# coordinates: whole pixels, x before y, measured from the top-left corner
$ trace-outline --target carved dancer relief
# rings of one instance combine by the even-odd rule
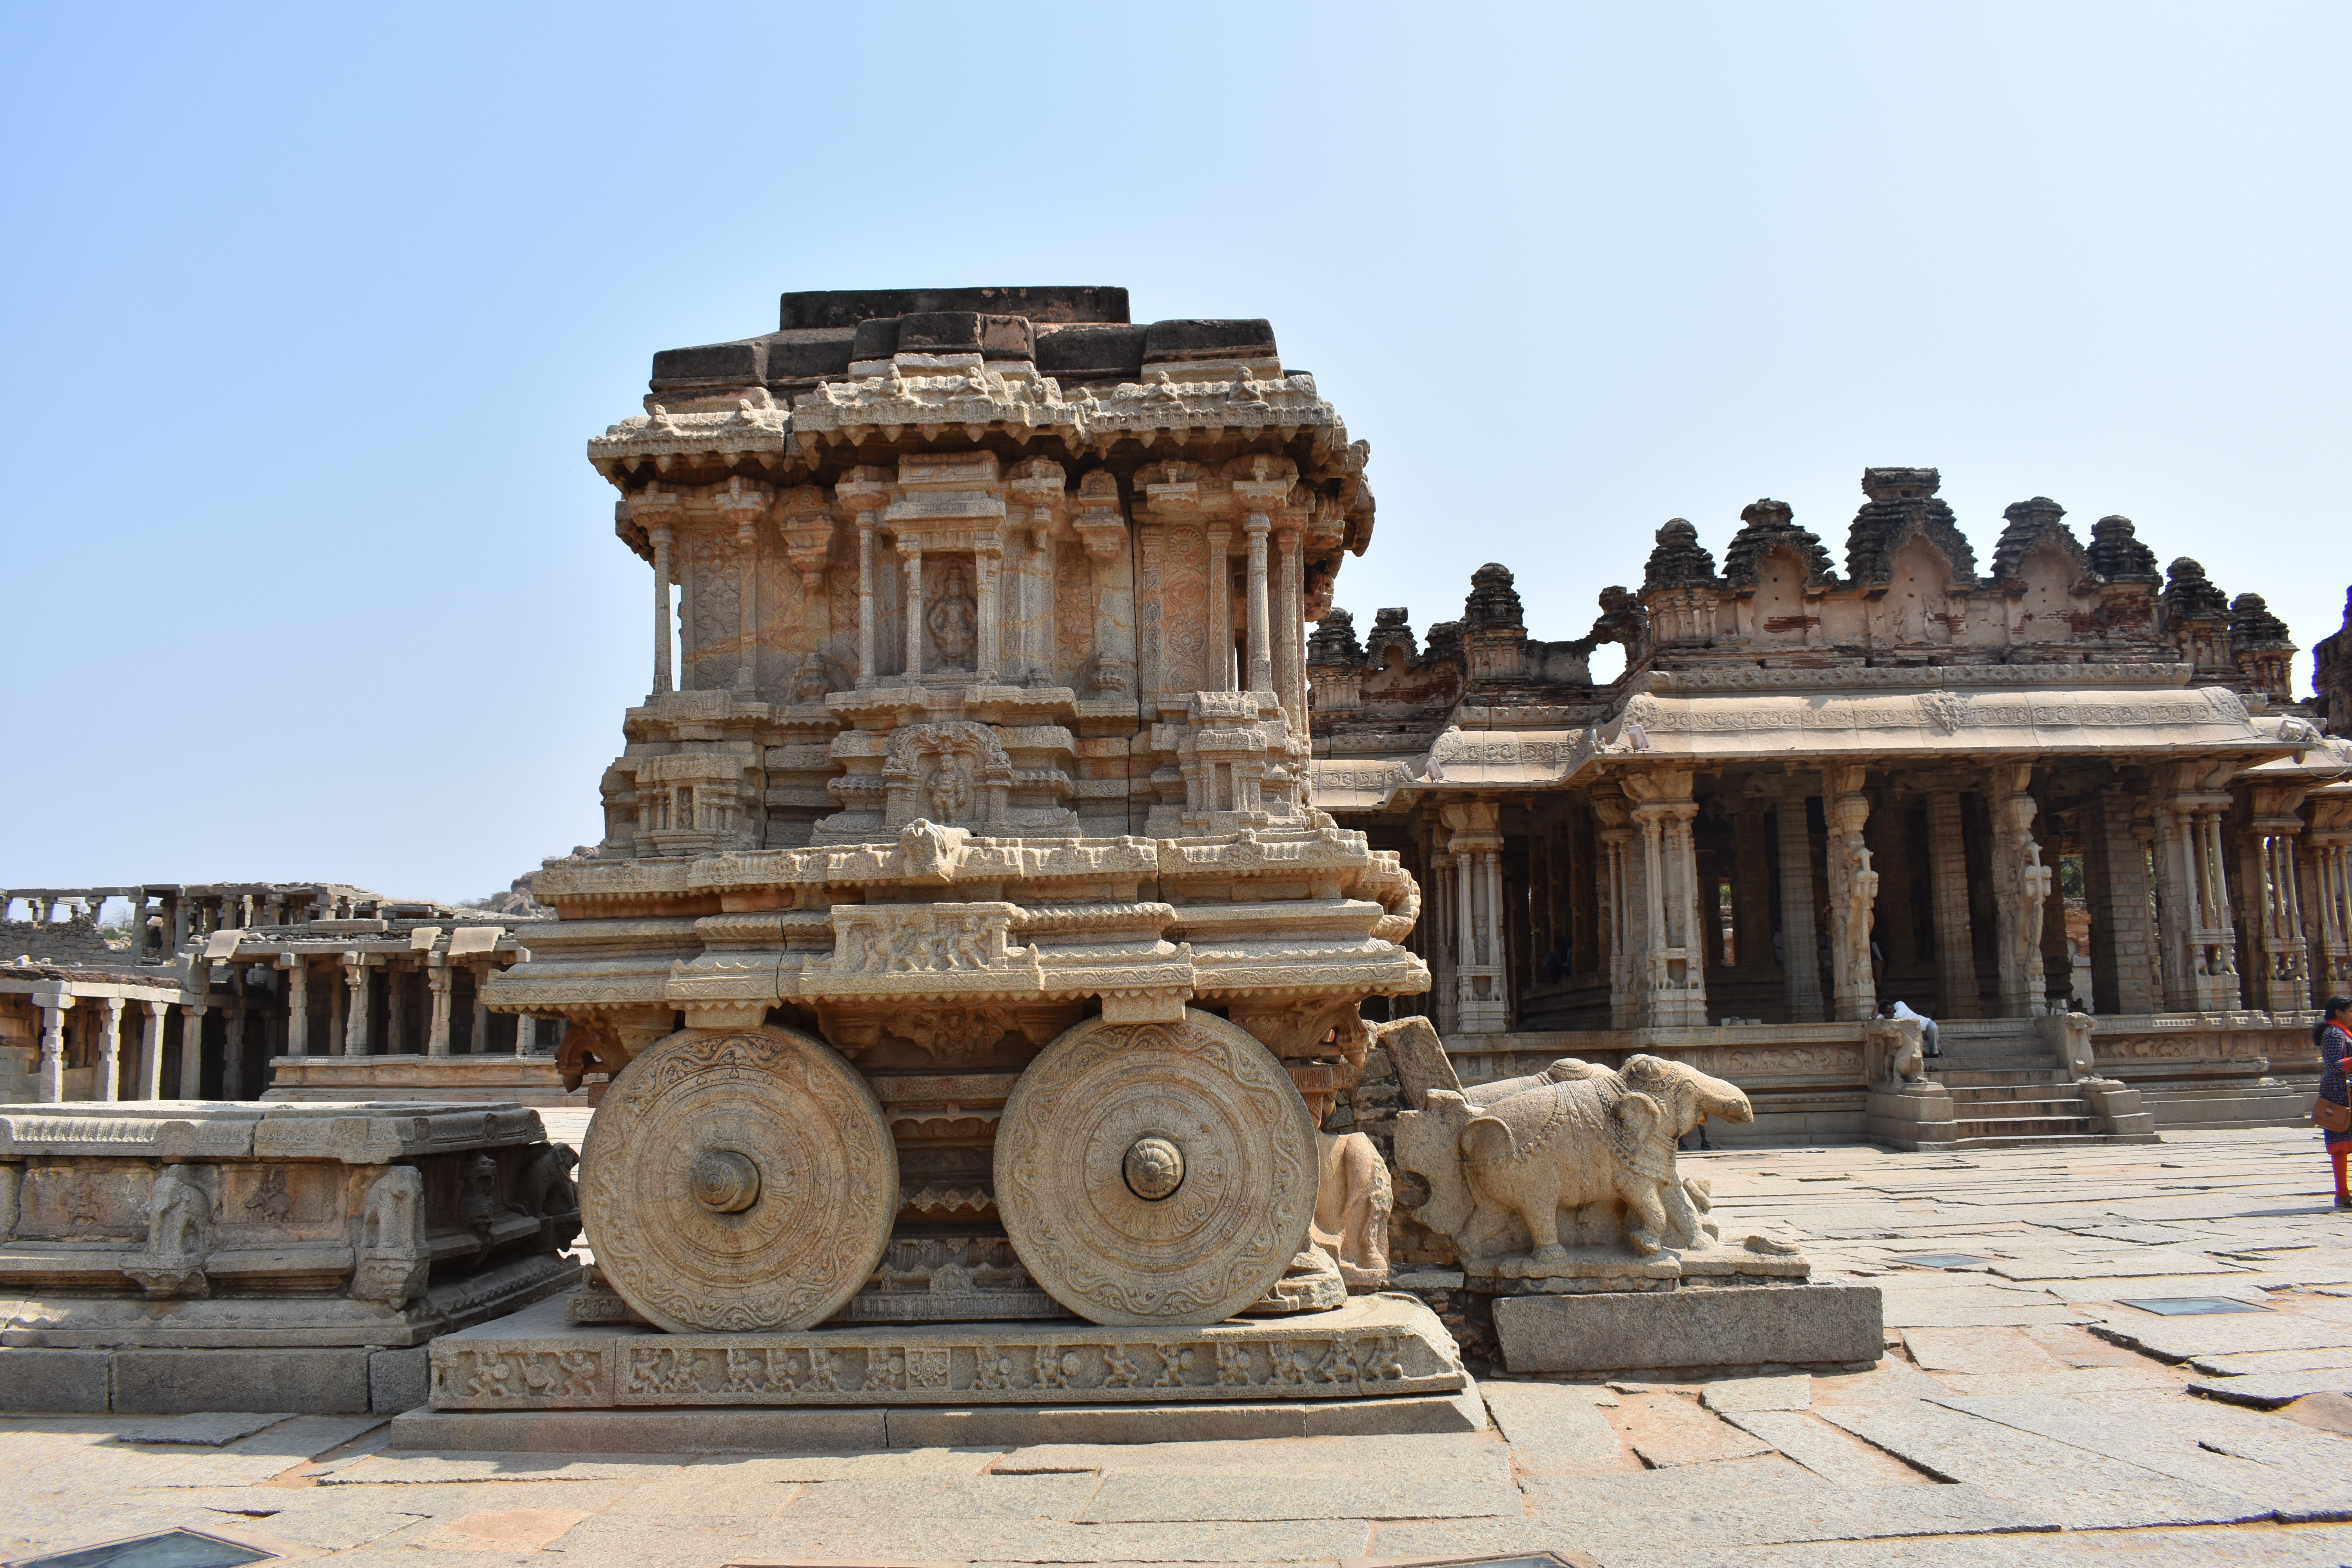
[[[395,1166],[372,1183],[364,1200],[357,1259],[351,1292],[355,1299],[379,1300],[395,1308],[424,1293],[433,1258],[426,1238],[424,1184],[421,1173],[412,1166]]]

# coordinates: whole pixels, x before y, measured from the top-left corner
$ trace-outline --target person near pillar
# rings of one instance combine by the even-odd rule
[[[2318,1088],[2319,1099],[2339,1107],[2347,1106],[2347,1057],[2352,1054],[2352,998],[2332,994],[2326,1001],[2323,1017],[2314,1033],[2325,1066]],[[2340,1209],[2352,1208],[2352,1184],[2347,1184],[2347,1157],[2352,1157],[2352,1126],[2343,1131],[2325,1130],[2324,1138],[2333,1170],[2335,1187],[2334,1205]]]
[[[1924,1055],[1930,1058],[1941,1058],[1937,1021],[1912,1009],[1901,1000],[1884,1002],[1878,1010],[1881,1017],[1917,1019],[1920,1023]]]

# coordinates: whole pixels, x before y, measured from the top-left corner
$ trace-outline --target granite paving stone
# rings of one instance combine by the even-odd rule
[[[1625,1549],[1611,1556],[1608,1568],[1884,1568],[1891,1561],[1906,1568],[2336,1568],[2352,1560],[2352,1531],[2337,1526],[2220,1526],[2089,1532],[1983,1535],[1905,1541],[1892,1552],[1880,1543],[1840,1542],[1743,1549],[1685,1549],[1670,1543]]]
[[[1602,1414],[1604,1397],[1611,1407],[1619,1404],[1616,1394],[1603,1387],[1482,1380],[1480,1386],[1519,1471],[1622,1468],[1632,1462],[1619,1434]]]
[[[1653,1392],[1627,1395],[1621,1415],[1632,1447],[1645,1464],[1654,1468],[1706,1464],[1769,1453],[1769,1444],[1671,1393]]]
[[[2264,1406],[2277,1405],[2321,1393],[2352,1394],[2352,1369],[2324,1368],[2300,1372],[2266,1373],[2231,1378],[2200,1378],[2188,1384],[2192,1393],[2225,1402]]]
[[[1909,1484],[1934,1484],[1928,1479],[1886,1454],[1806,1410],[1758,1410],[1728,1415],[1727,1418],[1807,1469],[1835,1484],[1860,1488]]]
[[[1092,1473],[909,1478],[903,1479],[810,1482],[796,1485],[778,1517],[787,1522],[823,1518],[857,1518],[878,1512],[902,1517],[951,1520],[998,1519],[1076,1521],[1101,1487],[1101,1478]]]
[[[1936,1405],[1924,1404],[1827,1409],[1824,1418],[1939,1479],[1975,1485],[2073,1529],[2123,1528],[2136,1525],[2229,1521],[2264,1517],[2270,1510],[2231,1493],[2182,1481],[2138,1466]]]
[[[1812,1378],[1807,1373],[1723,1379],[1703,1385],[1699,1401],[1708,1410],[1728,1415],[1754,1411],[1804,1410],[1811,1405]]]
[[[292,1418],[292,1413],[259,1414],[210,1411],[130,1423],[116,1432],[115,1441],[126,1443],[219,1447],[252,1435]]]
[[[443,1454],[418,1452],[379,1452],[356,1464],[317,1478],[319,1486],[419,1485],[509,1480],[571,1482],[592,1480],[650,1480],[667,1476],[688,1462],[686,1457],[620,1455],[588,1457],[567,1453]]]
[[[1185,1520],[1263,1521],[1335,1519],[1417,1519],[1517,1516],[1524,1511],[1524,1498],[1510,1479],[1403,1473],[1247,1478],[1154,1472],[1106,1474],[1080,1518],[1089,1522],[1177,1521]]]
[[[1363,1520],[1080,1523],[1019,1520],[898,1517],[877,1511],[864,1517],[782,1517],[759,1531],[730,1538],[726,1557],[694,1556],[686,1561],[709,1563],[934,1563],[986,1559],[1026,1563],[1326,1563],[1367,1556],[1372,1526]],[[614,1563],[646,1563],[646,1534],[643,1523],[592,1517],[553,1544],[568,1564],[599,1561],[600,1551]]]
[[[1684,1550],[1732,1545],[2052,1529],[2053,1521],[1974,1487],[1918,1485],[1859,1488],[1836,1485],[1777,1457],[1683,1468],[1601,1476],[1532,1478],[1526,1482],[1531,1514],[1524,1520],[1451,1526],[1430,1523],[1381,1526],[1374,1541],[1381,1557],[1457,1555],[1562,1546],[1588,1552],[1612,1568],[1630,1551],[1670,1542]]]
[[[1923,1371],[1979,1373],[2031,1372],[2042,1373],[2060,1371],[2064,1364],[2016,1328],[1937,1329],[1916,1328],[1904,1331],[1902,1337],[1915,1362]]]

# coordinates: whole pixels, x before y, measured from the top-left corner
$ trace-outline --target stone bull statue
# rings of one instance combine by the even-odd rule
[[[1638,1253],[1654,1254],[1665,1246],[1705,1247],[1697,1208],[1706,1202],[1703,1184],[1695,1194],[1676,1174],[1675,1142],[1706,1115],[1737,1122],[1754,1119],[1744,1092],[1682,1063],[1638,1054],[1615,1071],[1586,1068],[1478,1106],[1459,1093],[1430,1092],[1423,1111],[1399,1117],[1396,1138],[1398,1163],[1428,1182],[1431,1196],[1416,1215],[1421,1223],[1452,1235],[1467,1256],[1476,1256],[1516,1215],[1525,1224],[1538,1263],[1562,1260],[1561,1215],[1610,1204],[1621,1210],[1622,1237]]]

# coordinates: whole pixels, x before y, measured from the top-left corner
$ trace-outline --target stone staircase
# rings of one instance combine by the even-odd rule
[[[1931,1076],[1947,1087],[1953,1101],[1957,1148],[1992,1148],[2157,1141],[2152,1131],[2116,1131],[2110,1120],[2064,1073],[2054,1051],[2037,1037],[2030,1021],[2011,1019],[1944,1021],[1940,1025],[1941,1058],[1928,1062]]]

